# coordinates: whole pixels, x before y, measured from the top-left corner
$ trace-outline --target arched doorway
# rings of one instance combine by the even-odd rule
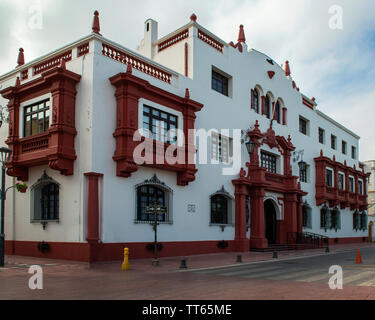
[[[368,240],[369,242],[373,242],[373,225],[374,225],[373,221],[370,221],[368,228]]]
[[[268,240],[268,244],[275,244],[276,242],[276,212],[275,207],[272,201],[272,200],[267,199],[264,203],[264,211],[265,231],[265,236]]]

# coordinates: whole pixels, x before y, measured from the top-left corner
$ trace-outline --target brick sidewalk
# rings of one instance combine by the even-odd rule
[[[136,272],[147,273],[151,272],[156,273],[162,273],[180,270],[181,259],[185,258],[188,269],[208,268],[226,266],[237,264],[237,255],[241,253],[242,263],[247,263],[260,261],[273,260],[273,252],[248,252],[242,253],[226,252],[224,253],[219,253],[199,255],[195,255],[184,257],[173,257],[159,258],[160,266],[154,267],[151,265],[152,259],[139,259],[129,260],[132,273]],[[5,268],[0,268],[3,271],[27,268],[31,265],[40,265],[49,269],[63,266],[68,268],[81,269],[93,269],[108,272],[115,272],[121,270],[121,261],[105,262],[98,262],[90,265],[86,263],[74,261],[58,260],[19,256],[8,255],[5,260],[6,262]],[[278,260],[307,256],[326,254],[324,247],[319,249],[297,250],[284,251],[278,252]],[[375,247],[375,243],[358,243],[354,244],[339,244],[330,246],[330,252],[332,253],[371,247]]]

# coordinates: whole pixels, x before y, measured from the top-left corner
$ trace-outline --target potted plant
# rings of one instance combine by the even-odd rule
[[[28,187],[26,183],[24,182],[17,182],[15,186],[18,192],[24,193],[26,192]]]

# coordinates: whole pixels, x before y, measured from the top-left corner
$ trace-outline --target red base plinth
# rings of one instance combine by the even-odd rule
[[[264,238],[251,238],[250,241],[250,247],[253,248],[261,249],[262,248],[268,248],[268,242],[267,238],[263,237]]]

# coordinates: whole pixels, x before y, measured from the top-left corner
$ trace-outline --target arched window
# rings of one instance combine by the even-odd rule
[[[137,217],[137,221],[154,221],[155,218],[153,214],[148,213],[146,209],[147,206],[153,206],[155,198],[158,204],[165,207],[165,194],[163,190],[154,186],[150,185],[145,185],[137,188],[137,199],[138,203],[137,210],[138,208]],[[159,214],[157,218],[158,221],[165,221],[165,214]]]
[[[265,113],[266,117],[270,119],[271,117],[271,101],[269,95],[266,95],[265,98],[264,115]]]
[[[211,206],[211,213],[210,224],[231,224],[232,204],[233,199],[229,193],[225,190],[223,185],[222,189],[213,194],[210,198]]]
[[[135,223],[153,223],[155,218],[153,213],[147,212],[146,208],[153,205],[155,200],[161,206],[166,207],[166,213],[162,213],[158,214],[157,219],[159,222],[166,223],[172,223],[172,190],[159,180],[155,174],[151,179],[146,180],[142,183],[136,186],[136,216]]]
[[[275,107],[275,111],[274,118],[278,123],[281,123],[281,108],[280,103],[278,100]]]
[[[59,184],[46,174],[45,170],[43,174],[38,180],[31,188],[31,222],[42,222],[44,227],[46,222],[51,221],[59,221]]]
[[[255,112],[259,113],[259,94],[257,89],[254,89],[253,92],[253,107],[255,111]]]

